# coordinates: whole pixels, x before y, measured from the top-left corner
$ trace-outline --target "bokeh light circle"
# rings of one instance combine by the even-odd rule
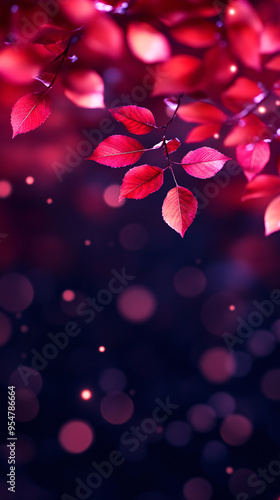
[[[235,411],[236,407],[236,404],[234,399],[230,394],[221,391],[214,394],[209,398],[208,402],[212,407],[215,411],[217,417],[222,418],[226,417],[227,415],[231,414]]]
[[[30,282],[26,277],[21,274],[17,273],[9,273],[0,278],[0,306],[4,309],[10,312],[20,312],[28,308],[32,302],[34,297],[33,287]]]
[[[250,487],[248,483],[249,478],[254,472],[254,471],[246,468],[242,468],[234,471],[230,467],[231,472],[229,482],[229,487],[230,491],[234,497],[239,497],[241,492],[244,493],[243,498],[254,498],[256,495],[256,490],[254,486]]]
[[[127,382],[127,380],[125,374],[120,370],[113,368],[109,368],[102,371],[99,378],[99,385],[103,391],[107,392],[108,393],[117,392],[115,391],[121,392],[125,389]]]
[[[210,500],[212,497],[213,489],[209,481],[201,477],[194,477],[185,483],[183,489],[183,493],[185,500]]]
[[[104,194],[104,200],[107,204],[109,206],[113,208],[118,208],[122,206],[126,201],[125,199],[119,201],[120,191],[120,185],[117,184],[113,184],[105,189]]]
[[[5,180],[1,180],[0,183],[0,198],[4,198],[3,199],[7,198],[11,195],[12,191],[12,186],[10,182]]]
[[[246,443],[250,438],[252,434],[253,430],[252,424],[245,416],[237,414],[233,414],[226,417],[223,421],[220,428],[220,433],[222,438],[228,445],[235,446],[240,446]]]
[[[203,449],[202,453],[202,457],[207,463],[212,464],[216,464],[222,462],[226,459],[228,455],[228,451],[226,445],[221,442],[216,440],[212,440],[212,441],[207,442]]]
[[[108,422],[115,425],[119,425],[125,423],[130,419],[133,414],[134,409],[134,405],[131,398],[127,394],[120,392],[117,393],[109,394],[104,397],[101,402],[100,407],[100,411],[103,418]]]
[[[271,400],[278,401],[280,400],[280,370],[278,369],[271,369],[265,373],[261,380],[261,390],[264,396]]]
[[[147,288],[143,286],[131,286],[121,294],[118,299],[118,309],[121,315],[127,320],[133,323],[142,323],[148,321],[152,317],[155,312],[157,303],[154,294]]]
[[[264,330],[256,330],[253,334],[248,340],[246,345],[249,352],[253,355],[259,357],[264,357],[270,355],[273,351],[275,347],[275,340],[273,334],[268,331]]]
[[[173,283],[175,289],[178,294],[186,298],[195,297],[201,294],[204,290],[206,286],[206,280],[205,276],[201,270],[194,267],[188,266],[190,267],[185,267],[179,270],[175,275]]]
[[[184,446],[188,444],[191,438],[192,432],[190,427],[186,422],[182,421],[173,421],[167,425],[165,432],[165,437],[168,443],[169,443],[174,446],[180,447]]]
[[[68,289],[66,290],[62,293],[62,297],[65,302],[70,302],[74,300],[75,299],[75,295],[74,291]]]
[[[148,232],[145,226],[136,223],[132,223],[125,226],[120,232],[119,237],[119,241],[122,246],[127,250],[132,251],[136,251],[142,249],[146,244],[148,240]]]
[[[29,422],[33,420],[38,414],[39,410],[39,402],[34,392],[28,389],[17,389],[16,394],[16,420],[20,422]]]
[[[6,344],[10,338],[12,333],[12,324],[8,316],[0,311],[0,346],[2,346]]]
[[[78,454],[83,452],[89,448],[94,440],[95,434],[93,430],[89,424],[83,421],[79,420],[72,420],[64,424],[59,430],[58,439],[61,446],[63,448],[68,452],[74,454]]]
[[[208,432],[214,428],[216,421],[216,416],[214,410],[210,406],[203,404],[197,404],[190,408],[187,415],[188,420],[191,425],[195,431],[203,433]]]
[[[92,392],[90,390],[86,389],[85,389],[81,391],[81,398],[84,400],[88,400],[92,398]]]
[[[210,382],[217,384],[221,384],[227,382],[233,375],[235,371],[235,361],[233,355],[228,352],[225,348],[221,347],[213,347],[204,352],[200,358],[199,362],[199,366],[202,373],[205,378]]]

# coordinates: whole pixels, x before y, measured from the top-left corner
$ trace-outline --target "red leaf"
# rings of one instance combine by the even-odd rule
[[[162,209],[162,214],[163,218],[166,223],[183,237],[186,231],[193,221],[195,217],[197,210],[197,201],[193,194],[188,189],[181,187],[177,186],[168,192],[163,204]]]
[[[100,75],[92,70],[75,69],[69,72],[66,76],[64,84],[65,84],[65,94],[67,98],[80,107],[92,109],[97,108],[104,108],[104,84]]]
[[[154,88],[152,94],[153,96],[165,94],[171,94],[184,92],[189,93],[198,90],[201,85],[202,64],[199,58],[188,55],[178,55],[173,57],[168,61],[160,65],[158,71],[158,77],[155,82]]]
[[[213,95],[219,98],[222,89],[231,82],[235,75],[235,74],[232,70],[233,65],[237,67],[235,57],[234,59],[231,52],[227,46],[218,45],[207,50],[204,57],[204,71],[202,83],[202,87],[207,95]]]
[[[180,147],[181,143],[179,139],[175,138],[172,139],[167,141],[166,142],[166,147],[169,154],[174,152]]]
[[[189,104],[184,104],[179,108],[178,112],[178,116],[185,121],[189,123],[194,123],[207,124],[210,122],[214,122],[223,123],[228,117],[219,109],[211,104],[206,103],[197,101]]]
[[[203,48],[213,46],[217,41],[217,28],[215,24],[205,19],[198,18],[196,19],[192,19],[185,21],[171,30],[171,35],[179,42],[188,46],[196,48]]]
[[[252,181],[247,183],[245,193],[242,197],[242,201],[245,201],[251,199],[269,197],[273,197],[280,193],[280,177],[273,175],[257,175]]]
[[[115,119],[120,122],[124,124],[127,130],[132,133],[139,135],[146,134],[155,128],[155,120],[153,115],[151,111],[145,108],[132,105],[130,106],[125,106],[109,109]]]
[[[42,45],[46,46],[51,45],[58,44],[68,39],[73,33],[72,31],[68,31],[63,28],[53,25],[44,25],[36,36],[32,41],[33,43]]]
[[[226,162],[230,159],[221,153],[212,148],[207,147],[203,147],[196,150],[190,152],[185,155],[181,162],[184,169],[187,173],[195,177],[200,178],[209,178],[213,176],[220,171]]]
[[[266,63],[265,68],[266,68],[273,71],[280,71],[280,56],[278,55],[277,55],[273,57],[270,61]]]
[[[210,123],[206,125],[200,125],[196,127],[195,127],[190,131],[185,140],[186,143],[192,143],[201,142],[209,138],[213,138],[214,134],[220,133],[219,132],[221,127],[221,123],[215,122],[217,123]]]
[[[265,235],[267,236],[279,230],[280,228],[280,196],[277,196],[268,206],[265,212],[264,220],[265,224]]]
[[[30,93],[21,98],[17,101],[13,107],[11,115],[11,123],[13,131],[13,139],[17,134],[25,133],[38,127],[46,120],[49,115],[51,111],[50,104],[50,99],[48,95],[44,91],[42,92]]]
[[[245,175],[250,182],[257,174],[261,172],[269,160],[270,156],[270,148],[268,144],[263,141],[245,145],[238,145],[236,149],[236,154],[237,160],[243,170]]]
[[[256,82],[244,77],[241,77],[236,79],[232,86],[222,93],[222,101],[225,106],[232,111],[236,113],[240,111],[248,104],[254,102],[254,98],[262,93]]]
[[[131,165],[138,161],[141,156],[145,150],[143,145],[139,142],[133,138],[125,136],[119,135],[115,135],[105,139],[105,140],[101,142],[92,154],[88,159],[93,160],[101,164],[110,166],[115,168],[124,166]]]
[[[160,189],[163,183],[163,170],[157,167],[148,165],[141,165],[133,168],[128,171],[125,176],[121,188],[120,197],[120,201],[125,198],[142,199]]]
[[[271,130],[256,116],[251,114],[239,121],[238,125],[233,128],[224,141],[224,145],[228,147],[235,146],[242,144],[248,144],[256,141],[256,138],[269,138],[273,135]]]
[[[119,25],[111,18],[103,14],[95,13],[92,21],[90,24],[86,23],[85,31],[83,39],[87,47],[95,54],[106,58],[119,59],[122,57],[124,46],[124,36],[123,31]]]
[[[50,85],[53,81],[55,77],[55,74],[53,73],[44,72],[39,74],[35,76],[34,77],[34,78],[42,83],[47,87],[51,86]]]
[[[225,23],[230,44],[232,50],[244,65],[257,70],[261,70],[260,51],[260,38],[263,28],[261,20],[253,5],[246,0],[231,0],[230,4],[225,11]]]
[[[137,58],[146,63],[152,63],[165,61],[171,57],[171,50],[170,45],[166,37],[149,24],[140,22],[134,22],[129,24],[127,32],[127,39],[128,45],[131,51]]]

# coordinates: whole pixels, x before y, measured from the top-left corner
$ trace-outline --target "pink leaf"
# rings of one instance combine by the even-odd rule
[[[189,104],[184,104],[179,108],[178,112],[178,116],[183,120],[189,123],[195,123],[206,124],[210,122],[214,122],[223,123],[228,117],[219,109],[211,104],[206,103],[197,101]]]
[[[257,174],[261,172],[269,160],[270,158],[270,148],[268,144],[264,141],[260,141],[252,144],[242,145],[238,145],[236,149],[236,154],[237,160],[243,170],[245,175],[250,182]]]
[[[105,140],[101,142],[92,154],[88,159],[93,160],[101,164],[110,166],[115,168],[133,164],[139,160],[144,151],[144,147],[141,143],[134,139],[126,136],[119,135],[115,135],[105,139]]]
[[[181,187],[177,186],[169,191],[164,201],[162,208],[162,214],[163,218],[166,223],[183,237],[186,231],[193,221],[195,217],[197,210],[197,201],[193,194],[188,189]]]
[[[190,152],[185,155],[181,162],[184,169],[187,173],[195,177],[200,178],[209,178],[213,176],[222,169],[224,165],[230,158],[227,157],[214,149],[207,147],[203,147],[196,150]]]
[[[171,50],[170,45],[166,37],[149,24],[140,22],[134,22],[129,24],[127,32],[127,39],[128,45],[131,51],[137,58],[146,63],[152,63],[166,61],[171,55]]]
[[[120,201],[125,198],[142,199],[160,189],[163,183],[163,170],[158,167],[147,165],[145,164],[131,169],[127,172],[123,180],[121,188],[120,197]]]
[[[74,69],[67,74],[64,81],[65,87],[65,94],[67,98],[80,107],[92,109],[97,108],[104,108],[104,84],[100,75],[96,72],[92,70]]]
[[[221,126],[221,124],[217,122],[213,123],[211,123],[203,125],[200,125],[195,127],[190,131],[185,140],[186,143],[192,143],[201,142],[209,138],[213,138],[215,134],[218,134],[220,130]]]
[[[279,230],[280,228],[280,196],[277,196],[276,198],[272,200],[268,206],[265,212],[264,220],[265,224],[265,235],[267,236]]]
[[[264,29],[261,36],[261,53],[264,54],[269,54],[277,52],[280,48],[280,36],[279,23],[277,22],[275,23],[267,23],[264,27]]]
[[[38,127],[46,120],[49,115],[51,111],[50,104],[50,99],[46,92],[38,92],[34,93],[30,93],[21,98],[17,101],[13,107],[11,115],[11,123],[13,131],[13,139],[17,134],[25,133]]]
[[[278,194],[280,194],[280,177],[273,175],[258,175],[251,181],[247,183],[245,193],[242,197],[242,201],[245,201],[251,199],[270,197],[274,197]]]
[[[155,128],[155,120],[153,115],[151,111],[145,108],[132,105],[129,106],[125,106],[109,109],[115,119],[120,122],[124,124],[127,130],[132,133],[139,135],[148,133]]]
[[[169,154],[174,152],[180,147],[181,143],[179,139],[177,138],[173,138],[173,139],[166,141],[166,147]]]

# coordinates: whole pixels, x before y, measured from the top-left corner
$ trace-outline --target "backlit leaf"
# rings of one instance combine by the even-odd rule
[[[163,204],[162,209],[162,215],[165,222],[173,229],[177,232],[183,237],[186,231],[193,221],[195,217],[197,210],[197,201],[193,194],[188,189],[178,186],[177,186],[168,192]]]
[[[209,178],[213,176],[220,171],[226,162],[230,159],[221,153],[212,148],[207,147],[203,147],[196,150],[190,152],[185,155],[181,162],[184,169],[187,173],[195,177],[200,178]]]
[[[120,200],[124,198],[142,199],[158,190],[162,186],[163,182],[163,170],[158,167],[147,165],[140,165],[142,166],[135,167],[129,170],[126,174],[121,185]]]
[[[130,106],[125,106],[109,109],[115,119],[120,122],[124,124],[127,130],[132,133],[139,135],[146,134],[155,128],[155,120],[153,115],[151,111],[145,108],[132,105]]]
[[[38,127],[46,120],[49,115],[51,111],[50,104],[50,99],[48,95],[44,92],[40,92],[32,93],[26,95],[18,100],[13,107],[11,115],[11,123],[13,131],[13,138],[19,134],[25,133]]]
[[[255,143],[244,145],[238,145],[236,149],[236,154],[237,160],[240,165],[241,166],[246,177],[250,181],[259,173],[260,173],[268,162],[270,157],[270,148],[268,144],[264,141],[260,141]]]
[[[144,151],[144,146],[138,141],[132,138],[125,136],[119,135],[115,135],[107,138],[99,144],[92,154],[88,159],[93,160],[101,164],[110,166],[115,168],[133,164],[139,160]]]

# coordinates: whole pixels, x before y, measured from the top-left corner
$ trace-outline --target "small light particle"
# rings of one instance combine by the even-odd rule
[[[85,240],[84,244],[86,245],[84,246],[90,246],[91,245],[91,241],[89,240]]]
[[[226,470],[227,475],[228,474],[232,474],[234,470],[232,467],[227,467]]]
[[[53,202],[52,198],[48,198],[46,201],[48,205],[49,203],[49,205],[53,203]]]
[[[34,178],[32,176],[28,176],[25,180],[26,184],[31,185],[34,183]]]
[[[266,108],[263,106],[259,106],[258,109],[258,111],[260,114],[264,114],[266,112]]]
[[[230,71],[234,73],[236,72],[238,68],[237,67],[236,65],[231,65],[230,67]]]
[[[234,8],[230,8],[228,12],[229,12],[230,15],[235,15],[236,11]]]
[[[230,305],[229,308],[230,311],[234,311],[235,309],[235,305]]]
[[[99,352],[103,352],[102,353],[106,351],[104,350],[106,350],[104,346],[100,346],[99,348]]]
[[[20,330],[22,333],[26,333],[28,330],[28,326],[26,325],[22,325],[20,328]]]
[[[82,391],[81,394],[81,398],[85,400],[87,400],[91,399],[92,395],[92,392],[90,390],[86,389]]]
[[[218,139],[220,137],[218,133],[215,133],[213,137],[216,139]]]

